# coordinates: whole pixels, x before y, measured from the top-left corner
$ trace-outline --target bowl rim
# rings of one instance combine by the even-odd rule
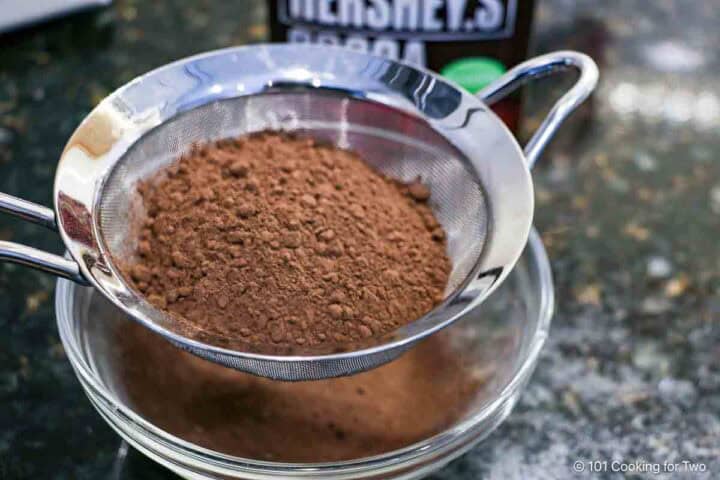
[[[495,399],[486,403],[473,415],[437,434],[403,448],[363,458],[334,462],[305,463],[273,462],[233,456],[202,447],[175,436],[154,425],[115,397],[96,375],[80,349],[80,340],[72,330],[71,289],[81,287],[65,279],[58,279],[55,297],[56,320],[61,340],[71,364],[85,389],[89,389],[104,403],[110,406],[134,424],[153,434],[162,442],[162,446],[201,463],[203,467],[214,473],[225,474],[229,472],[278,473],[286,475],[302,475],[307,473],[340,475],[377,468],[386,468],[428,456],[433,453],[452,448],[453,444],[508,403],[532,373],[538,360],[539,354],[547,338],[554,311],[555,300],[553,278],[549,259],[539,234],[533,226],[530,233],[525,251],[534,261],[537,271],[539,290],[536,329],[526,350],[526,356]],[[91,403],[98,409],[97,399],[91,397]],[[102,418],[111,423],[104,413],[100,412]]]

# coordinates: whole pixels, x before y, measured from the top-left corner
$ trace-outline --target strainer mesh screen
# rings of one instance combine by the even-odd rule
[[[289,91],[242,97],[210,103],[184,113],[161,125],[135,143],[118,163],[107,179],[102,190],[97,214],[105,248],[115,260],[127,260],[135,249],[136,229],[144,214],[136,192],[136,181],[146,178],[188,150],[193,143],[210,141],[268,129],[281,129],[297,131],[357,152],[370,164],[385,175],[408,183],[418,177],[432,190],[430,205],[447,234],[449,255],[453,267],[446,290],[447,296],[461,286],[471,272],[481,254],[488,227],[487,211],[480,183],[457,151],[440,135],[419,119],[378,103],[350,98],[339,94],[302,91]],[[146,304],[142,308],[153,308]]]

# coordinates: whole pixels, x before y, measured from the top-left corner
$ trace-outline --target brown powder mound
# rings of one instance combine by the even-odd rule
[[[116,333],[113,350],[118,359],[118,386],[134,410],[155,425],[178,437],[204,447],[231,455],[255,459],[292,462],[327,462],[361,458],[402,448],[441,432],[459,420],[467,410],[485,381],[483,377],[476,375],[452,347],[445,331],[435,335],[393,362],[370,371],[349,377],[319,381],[290,383],[269,380],[218,366],[181,351],[135,322],[127,322]]]
[[[353,153],[285,134],[267,132],[196,147],[166,170],[138,187],[148,216],[140,234],[137,263],[123,267],[125,274],[153,305],[170,312],[185,326],[187,336],[234,348],[275,353],[339,349],[383,335],[422,316],[441,301],[451,267],[445,251],[445,236],[427,204],[431,192],[420,183],[405,186],[378,174]]]

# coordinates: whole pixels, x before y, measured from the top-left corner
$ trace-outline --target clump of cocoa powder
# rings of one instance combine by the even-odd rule
[[[430,189],[419,183],[404,186],[375,172],[355,153],[283,133],[264,133],[197,146],[168,168],[137,187],[148,215],[140,231],[136,261],[121,266],[123,273],[153,305],[172,314],[182,326],[183,334],[224,346],[279,353],[316,348],[337,349],[354,342],[363,342],[391,331],[424,315],[442,299],[450,269],[443,231],[427,205]]]

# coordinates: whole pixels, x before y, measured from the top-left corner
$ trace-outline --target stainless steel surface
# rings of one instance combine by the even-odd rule
[[[0,32],[9,31],[21,27],[48,20],[52,18],[72,13],[81,10],[109,5],[112,0],[34,0],[29,2],[22,0],[0,0],[0,7],[1,11],[0,20]]]
[[[83,285],[89,285],[89,283],[83,278],[75,261],[31,247],[12,242],[4,241],[0,241],[0,261],[14,263],[32,267],[39,270],[52,274],[56,276],[68,279]]]
[[[527,162],[513,135],[482,101],[433,73],[377,57],[333,47],[304,45],[259,45],[211,52],[179,61],[135,79],[103,100],[78,127],[62,153],[56,173],[54,195],[59,231],[82,276],[129,315],[182,348],[217,363],[271,378],[302,380],[345,375],[371,368],[393,359],[416,342],[457,320],[486,298],[506,277],[524,249],[533,218],[533,189]],[[295,356],[262,355],[231,350],[181,336],[172,318],[152,306],[126,284],[112,263],[132,253],[132,220],[144,215],[134,193],[134,182],[156,171],[197,140],[207,140],[265,129],[306,130],[344,147],[356,148],[376,167],[392,177],[408,181],[418,175],[429,184],[433,194],[431,205],[448,235],[448,250],[454,264],[445,302],[425,316],[397,330],[392,340],[371,348],[334,354]],[[491,102],[526,79],[546,74],[570,63],[583,69],[585,81],[571,90],[555,107],[549,123],[540,129],[528,151],[534,159],[562,120],[594,86],[587,57],[576,65],[570,60],[583,56],[567,53],[524,63],[484,92]],[[28,257],[28,264],[45,268]]]
[[[596,64],[589,56],[578,52],[570,51],[558,51],[533,58],[513,68],[500,78],[493,82],[478,93],[478,97],[486,103],[491,104],[501,99],[528,81],[541,78],[559,71],[573,69],[579,73],[579,77],[571,89],[563,95],[547,115],[538,129],[524,148],[524,152],[528,165],[532,168],[547,144],[565,119],[587,98],[597,85],[599,74]]]
[[[31,247],[10,241],[0,241],[0,261],[15,263],[35,268],[42,271],[86,285],[89,283],[83,278],[75,261]],[[54,211],[46,207],[0,192],[0,211],[10,214],[31,222],[36,223],[52,230],[57,230]]]
[[[51,209],[4,193],[0,192],[0,211],[13,215],[28,221],[42,225],[53,230],[57,229],[55,218],[55,212]]]

